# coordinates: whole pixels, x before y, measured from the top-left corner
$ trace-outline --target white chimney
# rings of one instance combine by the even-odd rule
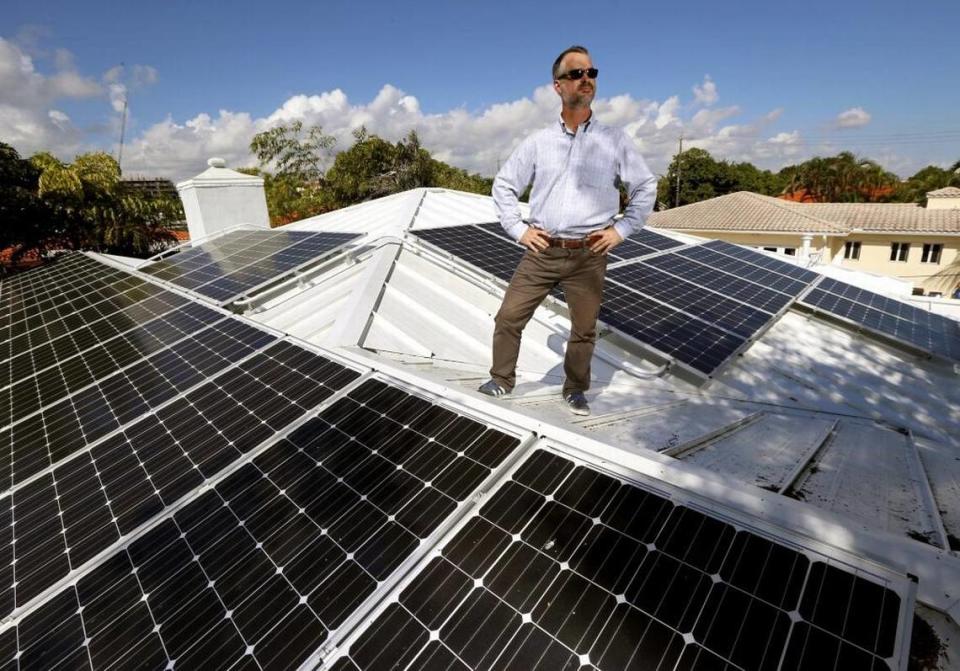
[[[259,228],[270,228],[269,220],[262,178],[241,173],[226,168],[224,159],[212,158],[208,160],[208,169],[195,177],[177,184],[177,189],[183,204],[191,240],[205,238],[242,224],[252,225]]]
[[[947,187],[926,193],[927,201],[926,209],[930,210],[941,209],[960,209],[960,188],[954,187]]]

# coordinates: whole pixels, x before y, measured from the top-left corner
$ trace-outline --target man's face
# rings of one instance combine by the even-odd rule
[[[596,80],[591,80],[585,74],[580,80],[573,80],[565,78],[554,81],[554,87],[561,99],[564,107],[573,108],[589,108],[596,93]],[[592,60],[588,55],[579,53],[568,53],[561,63],[561,75],[573,69],[585,69],[593,67]]]

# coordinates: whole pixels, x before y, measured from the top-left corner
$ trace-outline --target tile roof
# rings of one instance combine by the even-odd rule
[[[843,226],[806,211],[800,205],[750,192],[742,191],[677,208],[654,213],[648,221],[652,227],[680,230],[703,231],[748,231],[845,234],[846,230]]]
[[[914,204],[889,203],[794,203],[749,192],[737,192],[723,196],[669,210],[654,213],[649,220],[651,227],[692,231],[726,231],[831,234],[843,235],[851,232],[960,234],[960,209],[930,210]],[[950,192],[959,190],[951,187],[930,193]]]
[[[931,191],[926,194],[929,199],[931,197],[936,198],[960,198],[960,188],[951,186]]]

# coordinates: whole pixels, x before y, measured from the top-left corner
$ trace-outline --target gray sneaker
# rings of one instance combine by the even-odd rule
[[[502,387],[492,379],[491,379],[479,387],[478,391],[486,395],[496,398],[507,398],[510,396],[510,392]]]
[[[571,412],[578,415],[590,415],[590,409],[585,396],[583,392],[573,392],[564,396],[564,399]]]

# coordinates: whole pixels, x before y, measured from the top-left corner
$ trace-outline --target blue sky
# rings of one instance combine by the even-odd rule
[[[246,148],[253,133],[294,117],[322,125],[349,146],[349,129],[361,123],[392,140],[415,126],[429,149],[458,166],[488,174],[517,141],[556,114],[556,96],[546,86],[552,57],[571,42],[588,45],[600,70],[598,116],[627,127],[655,169],[664,169],[680,133],[717,156],[777,168],[813,155],[851,149],[905,176],[929,163],[948,165],[960,158],[960,51],[956,48],[960,3],[936,0],[922,4],[895,2],[723,3],[553,2],[546,6],[511,2],[365,2],[229,3],[168,2],[151,4],[12,0],[0,18],[0,137],[26,154],[47,148],[64,157],[97,147],[116,152],[119,116],[113,106],[125,87],[130,103],[125,170],[181,178],[201,170],[207,155],[224,154],[232,165],[252,162]]]

